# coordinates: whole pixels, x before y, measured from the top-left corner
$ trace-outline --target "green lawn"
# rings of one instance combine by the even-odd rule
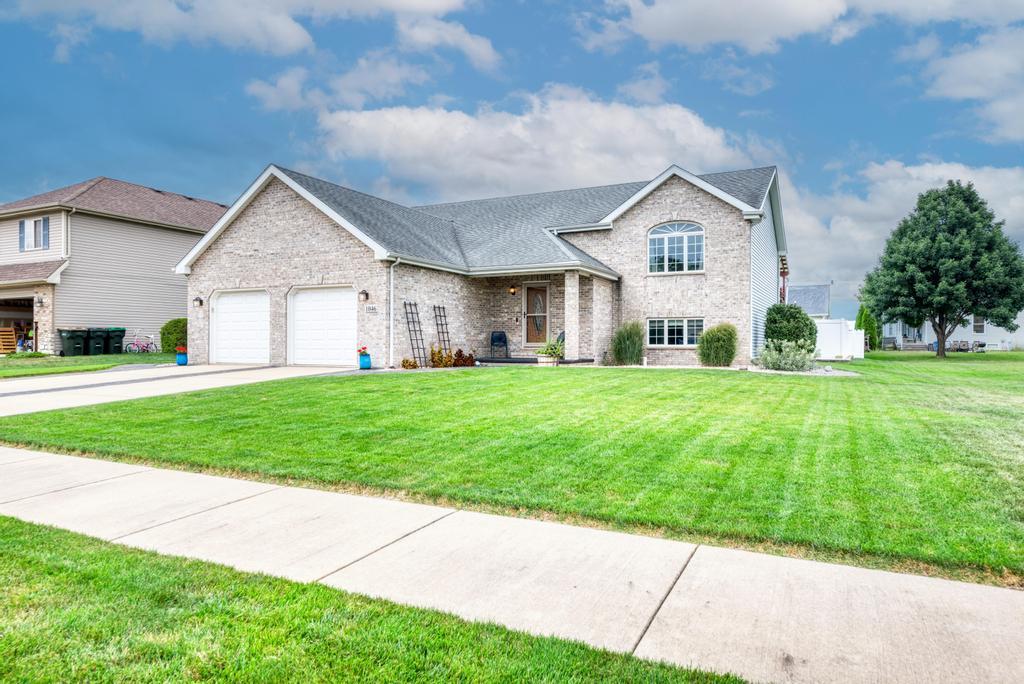
[[[148,353],[146,354],[117,354],[67,357],[53,356],[38,357],[16,356],[12,357],[0,356],[0,379],[29,376],[104,370],[120,365],[131,364],[148,364],[173,363],[176,354]]]
[[[556,639],[533,637],[494,626],[473,624],[437,612],[402,607],[313,584],[300,584],[237,571],[207,563],[171,558],[124,548],[74,534],[0,517],[0,681],[47,682],[161,682],[202,680],[268,682],[293,681],[610,681],[735,682],[739,680],[658,665]]]
[[[950,569],[991,574],[997,583],[1020,583],[1024,563],[1024,353],[990,353],[937,360],[927,355],[878,354],[853,366],[859,377],[788,376],[724,371],[528,367],[300,379],[1,419],[0,440],[275,479],[291,479],[318,486],[400,492],[411,497],[546,515],[755,548],[765,545],[794,553],[925,572]]]

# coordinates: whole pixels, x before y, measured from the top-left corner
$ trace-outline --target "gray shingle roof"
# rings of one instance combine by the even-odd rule
[[[647,185],[648,181],[411,207],[407,207],[278,166],[277,168],[393,254],[474,270],[499,269],[506,267],[580,265],[613,274],[613,270],[551,232],[549,228],[597,223]],[[776,167],[764,168],[705,175],[701,178],[756,209],[762,205]]]
[[[744,202],[755,209],[760,208],[770,187],[771,181],[777,171],[775,166],[756,168],[701,175],[700,178],[724,191],[730,195]]]
[[[51,260],[47,261],[10,264],[0,266],[0,284],[39,282],[45,281],[49,277],[59,268],[65,264],[67,260]]]
[[[460,247],[457,232],[450,221],[298,172],[278,166],[276,167],[382,246],[396,254],[419,258],[465,269],[468,265]]]
[[[5,204],[0,205],[0,213],[4,213],[37,207],[61,206],[131,218],[141,221],[208,231],[228,208],[224,205],[200,199],[109,178],[99,177],[93,179]]]
[[[787,290],[787,302],[799,306],[810,316],[830,316],[830,285],[824,284],[822,285],[790,285]]]

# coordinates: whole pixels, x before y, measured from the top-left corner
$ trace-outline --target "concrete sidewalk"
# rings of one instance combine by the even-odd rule
[[[303,581],[311,581],[408,604],[439,609],[473,620],[489,621],[540,635],[554,635],[650,659],[738,675],[756,681],[801,682],[1024,682],[1024,592],[745,552],[627,534],[415,504],[0,447],[0,514],[61,527],[119,543]]]
[[[111,402],[298,377],[346,372],[346,368],[297,366],[278,367],[229,365],[206,365],[202,366],[169,366],[112,372],[105,371],[61,374],[13,379],[0,382],[0,417]]]

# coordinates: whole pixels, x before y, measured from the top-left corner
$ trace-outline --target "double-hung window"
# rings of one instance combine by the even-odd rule
[[[48,248],[48,217],[44,218],[28,219],[20,221],[20,247],[21,251],[28,251]]]
[[[973,332],[977,334],[985,334],[985,319],[983,316],[975,315],[973,317]]]
[[[689,318],[691,319],[648,319],[648,346],[696,346],[703,331],[704,323],[703,319]]]
[[[704,230],[701,226],[691,223],[672,223],[650,229],[648,236],[648,273],[697,272],[704,270]]]

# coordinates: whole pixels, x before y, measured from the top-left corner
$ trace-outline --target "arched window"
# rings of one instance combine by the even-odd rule
[[[653,228],[649,231],[648,244],[648,253],[649,273],[695,272],[704,270],[704,228],[694,223],[672,223]]]

